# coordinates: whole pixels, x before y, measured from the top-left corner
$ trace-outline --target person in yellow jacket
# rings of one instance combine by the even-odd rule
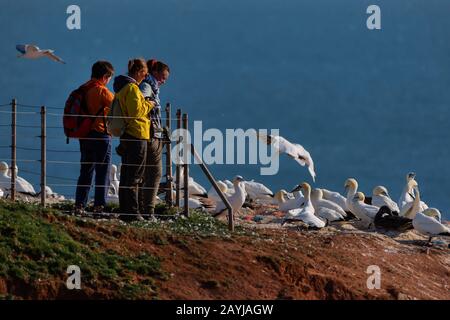
[[[128,76],[122,75],[115,78],[113,87],[115,92],[115,96],[118,100],[125,120],[126,126],[124,133],[120,138],[120,144],[116,150],[122,159],[119,192],[120,213],[125,213],[120,218],[125,221],[143,220],[138,203],[138,188],[144,178],[146,155],[147,157],[147,142],[150,138],[150,121],[149,114],[154,105],[154,103],[145,99],[138,86],[147,75],[148,71],[146,63],[144,59],[131,59],[128,64]]]

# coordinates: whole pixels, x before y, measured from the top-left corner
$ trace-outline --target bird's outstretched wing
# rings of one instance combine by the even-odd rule
[[[16,45],[16,48],[20,53],[25,54],[26,52],[26,45]]]
[[[64,61],[59,57],[54,54],[52,50],[46,50],[45,52],[44,50],[44,55],[55,61],[65,64],[66,62]]]

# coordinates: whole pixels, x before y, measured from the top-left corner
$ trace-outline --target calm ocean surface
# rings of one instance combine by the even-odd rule
[[[47,112],[60,114],[69,92],[88,79],[92,63],[99,59],[111,60],[118,74],[125,72],[127,60],[134,56],[156,57],[168,63],[172,72],[168,82],[162,89],[162,99],[188,112],[191,120],[203,120],[203,128],[279,128],[281,135],[304,146],[311,153],[316,165],[317,185],[342,192],[345,179],[354,176],[365,194],[371,194],[373,186],[385,185],[394,199],[398,199],[408,171],[416,171],[423,199],[431,206],[438,208],[450,219],[450,18],[450,2],[445,0],[427,0],[376,1],[382,12],[382,31],[369,31],[366,27],[366,8],[374,1],[356,0],[282,0],[218,0],[100,1],[0,0],[0,104],[8,103],[15,96],[22,104],[58,107]],[[212,165],[211,170],[218,179],[231,178],[236,174],[263,182],[274,190],[291,187],[304,180],[311,182],[307,170],[285,156],[281,156],[279,173],[274,176],[259,176],[259,165]],[[48,149],[64,151],[48,153],[48,160],[79,161],[78,150],[77,140],[66,145],[62,129],[49,128]],[[19,114],[18,147],[39,148],[39,121],[38,114]],[[43,48],[51,48],[68,63],[64,65],[45,59],[30,61],[16,58],[15,44],[34,43]],[[48,176],[77,179],[79,166],[70,164],[48,164]],[[66,28],[66,7],[74,3],[81,7],[82,30],[70,31]],[[19,175],[31,181],[39,190],[39,162],[19,162]],[[48,184],[57,192],[71,196],[75,188],[61,186],[75,181],[48,178]],[[39,160],[39,152],[19,149],[17,159]],[[10,127],[0,126],[0,147],[10,144]],[[61,117],[49,115],[48,126],[61,126]],[[191,175],[210,189],[196,167]],[[0,125],[10,124],[10,114],[0,113]],[[0,148],[0,159],[10,159],[9,148]],[[28,107],[18,111],[34,111]],[[115,154],[114,163],[120,162]]]

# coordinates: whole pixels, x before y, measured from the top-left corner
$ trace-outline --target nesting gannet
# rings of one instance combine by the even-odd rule
[[[304,182],[292,191],[296,191],[303,190],[304,192],[305,202],[300,208],[289,210],[287,214],[282,223],[299,220],[303,222],[309,226],[309,227],[319,229],[325,227],[326,223],[316,216],[315,213],[314,207],[311,201],[311,188],[308,183]]]
[[[4,196],[4,192],[0,187],[0,198],[3,198]]]
[[[274,199],[278,202],[279,210],[283,212],[286,212],[290,210],[300,208],[303,204],[305,201],[305,199],[302,194],[300,190],[295,192],[294,193],[294,199],[287,199],[284,197],[288,195],[288,194],[286,190],[283,189],[279,191],[274,195]]]
[[[335,203],[341,207],[344,211],[349,211],[348,206],[347,208],[346,198],[339,193],[325,189],[322,188],[323,198],[323,199],[331,201]]]
[[[441,223],[441,215],[438,209],[433,208],[429,208],[424,211],[417,213],[414,218],[412,223],[415,229],[421,233],[429,236],[428,242],[431,242],[432,237],[441,236],[450,236],[450,228],[446,226]]]
[[[343,209],[338,205],[333,202],[323,199],[323,194],[321,189],[313,189],[311,193],[311,201],[315,210],[315,214],[320,217],[326,219],[331,222],[332,221],[339,221],[344,220],[347,215]]]
[[[194,209],[202,209],[211,208],[213,207],[204,203],[199,199],[195,198],[189,198],[188,200],[188,204],[189,208]],[[185,200],[184,195],[185,194],[181,194],[180,201],[180,207],[184,207]],[[175,199],[176,197],[176,192],[174,191],[172,191],[172,198]]]
[[[385,229],[396,230],[401,231],[405,231],[413,228],[412,224],[412,220],[408,218],[398,216],[398,213],[394,212],[387,206],[383,204],[380,208],[374,219],[374,223],[376,227],[381,227]]]
[[[358,182],[353,178],[348,178],[345,183],[344,187],[345,187],[346,198],[346,202],[348,210],[354,214],[352,205],[353,201],[353,198],[357,192],[358,188]]]
[[[193,177],[189,176],[188,179],[188,184],[189,194],[192,196],[207,197],[207,193],[206,189],[194,180]],[[184,186],[184,169],[185,168],[181,167],[180,172],[180,187],[183,188]]]
[[[19,167],[15,166],[15,171],[16,187],[16,191],[33,196],[35,196],[36,192],[33,186],[28,181],[23,178],[18,176],[18,168]],[[9,169],[9,179],[11,179],[11,169]]]
[[[49,186],[45,186],[46,198],[50,198],[62,201],[63,200],[65,200],[65,197],[54,192],[53,191]]]
[[[119,193],[120,177],[118,177],[117,172],[118,174],[118,169],[116,165],[112,164],[110,170],[110,187],[108,191],[108,194],[114,195],[118,195]]]
[[[45,57],[47,57],[54,61],[59,62],[65,64],[65,62],[59,57],[54,54],[54,50],[47,49],[43,50],[39,49],[40,48],[34,45],[24,44],[26,45],[16,45],[16,49],[23,54],[17,56],[20,58],[36,59],[40,58]]]
[[[244,184],[246,192],[250,200],[263,200],[261,201],[267,200],[272,201],[274,196],[273,192],[263,184],[252,180],[250,181],[244,181]]]
[[[383,206],[388,206],[390,210],[399,213],[400,211],[398,206],[390,197],[387,189],[383,186],[378,186],[373,189],[372,201],[372,205],[373,205],[380,208]]]
[[[208,192],[207,194],[208,198],[216,202],[221,200],[220,196],[218,194],[213,186],[212,186]],[[228,189],[227,185],[223,182],[219,180],[216,183],[219,188],[223,194],[227,196],[231,196],[232,193],[228,191]]]
[[[353,214],[364,222],[367,223],[367,227],[371,227],[370,226],[374,221],[375,217],[379,210],[379,208],[375,206],[371,205],[369,205],[364,202],[365,198],[364,194],[361,192],[357,192],[353,197],[351,203],[352,201],[352,212]]]
[[[404,188],[398,201],[398,206],[401,211],[404,206],[405,206],[413,202],[415,198],[415,195],[414,190],[411,184],[410,185],[410,181],[415,180],[416,173],[412,172],[411,172],[406,175],[406,184]],[[420,211],[423,211],[428,208],[428,205],[422,201],[420,201]]]
[[[413,219],[415,215],[419,212],[422,212],[421,208],[420,195],[418,184],[413,178],[412,180],[408,181],[408,188],[409,188],[415,192],[414,201],[406,203],[400,210],[400,211],[399,215],[402,216],[406,217],[410,219]]]
[[[245,201],[246,195],[245,188],[243,183],[244,179],[240,176],[236,176],[233,180],[234,190],[236,191],[232,195],[227,198],[232,208],[234,213],[240,210]],[[213,215],[218,216],[223,213],[228,211],[223,201],[218,201]]]
[[[312,158],[310,154],[302,145],[298,144],[294,144],[290,142],[286,139],[280,136],[268,135],[257,133],[257,137],[269,145],[273,145],[274,149],[279,153],[284,153],[291,157],[302,166],[306,165],[311,176],[315,183],[316,174],[314,168],[314,163]]]

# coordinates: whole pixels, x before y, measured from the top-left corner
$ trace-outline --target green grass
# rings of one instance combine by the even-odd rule
[[[49,279],[67,279],[66,270],[69,265],[77,265],[81,268],[82,284],[95,288],[97,281],[105,281],[110,285],[118,288],[117,297],[122,298],[154,297],[156,294],[155,279],[165,279],[165,275],[161,269],[161,261],[156,257],[144,252],[137,255],[122,255],[112,250],[105,250],[98,244],[93,243],[89,237],[81,237],[77,240],[73,238],[64,225],[64,219],[78,221],[82,220],[63,216],[53,209],[42,210],[37,206],[21,203],[14,203],[0,201],[0,277],[8,279],[22,280],[26,283],[32,284],[37,281]],[[130,281],[130,273],[134,273],[144,280],[137,283]],[[49,222],[51,216],[60,217],[61,221],[54,223]]]

